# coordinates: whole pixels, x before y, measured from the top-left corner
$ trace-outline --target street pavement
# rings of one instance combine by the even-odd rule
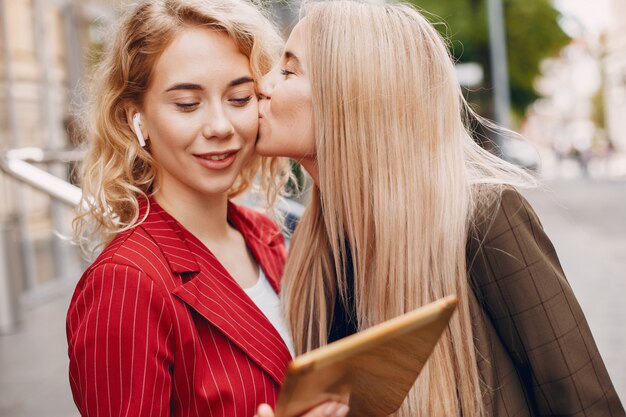
[[[542,188],[524,192],[538,214],[558,253],[567,277],[584,311],[602,356],[622,401],[626,403],[626,181],[592,180],[573,179],[569,180],[549,180]],[[26,311],[22,329],[14,334],[0,336],[0,417],[77,417],[78,413],[73,404],[68,383],[64,317],[71,292],[71,284],[62,294],[51,301]]]

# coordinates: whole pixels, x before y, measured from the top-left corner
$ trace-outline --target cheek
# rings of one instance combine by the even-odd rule
[[[309,97],[303,97],[297,103],[293,103],[292,107],[286,110],[287,121],[282,126],[285,130],[282,136],[297,153],[299,157],[309,156],[315,154],[315,146],[314,123],[312,107]]]
[[[279,128],[291,129],[293,133],[300,132],[304,129],[307,129],[312,123],[312,107],[310,95],[301,88],[285,88],[280,91],[275,93],[272,97],[271,108],[273,119],[279,124]]]
[[[189,115],[178,114],[164,107],[157,107],[150,115],[150,121],[148,129],[148,135],[154,146],[165,146],[169,147],[174,146],[184,146],[193,141],[198,122],[191,119]]]
[[[314,155],[315,151],[314,140],[314,128],[312,107],[310,93],[301,85],[295,82],[277,84],[272,93],[272,98],[266,109],[266,118],[263,122],[263,127],[260,140],[256,147],[259,153],[268,156],[283,156],[297,159]]]
[[[294,97],[293,93],[287,89],[283,89],[274,93],[271,100],[271,115],[273,120],[279,123],[284,127],[289,128],[296,123],[295,116],[298,112],[295,110],[299,105],[298,97]]]
[[[235,129],[245,142],[254,142],[257,136],[259,124],[258,119],[258,106],[254,103],[242,109],[238,109],[237,113],[234,113],[231,119]]]

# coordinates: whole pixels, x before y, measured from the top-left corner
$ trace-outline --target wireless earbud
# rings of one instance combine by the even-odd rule
[[[141,118],[140,113],[135,113],[133,117],[133,125],[135,133],[141,147],[145,147],[146,146],[146,142],[141,130]]]

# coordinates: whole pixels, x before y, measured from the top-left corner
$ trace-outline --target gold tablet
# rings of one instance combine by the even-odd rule
[[[294,417],[327,400],[336,400],[349,396],[350,416],[369,417],[382,417],[393,413],[400,407],[440,337],[457,305],[457,297],[449,296],[398,317],[297,357],[289,365],[275,411],[275,417]]]

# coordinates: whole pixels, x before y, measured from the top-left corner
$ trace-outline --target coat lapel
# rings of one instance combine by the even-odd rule
[[[171,292],[209,322],[245,353],[280,385],[291,356],[283,340],[274,327],[265,316],[209,250],[194,236],[155,203],[151,201],[152,209],[165,220],[171,230],[166,233],[162,231],[152,237],[158,242],[173,271],[181,276],[180,284]],[[229,220],[241,233],[272,286],[277,290],[279,277],[276,268],[271,265],[281,265],[280,272],[284,261],[284,249],[279,244],[276,248],[266,237],[258,235],[258,230],[253,229],[241,209],[229,204]]]

